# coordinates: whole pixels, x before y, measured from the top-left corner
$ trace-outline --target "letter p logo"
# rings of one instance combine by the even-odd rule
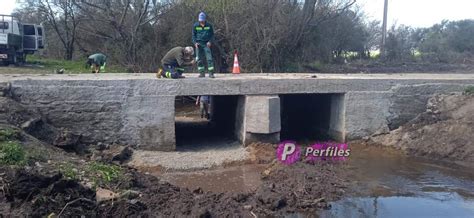
[[[300,157],[301,151],[300,146],[297,145],[296,142],[292,141],[285,141],[281,143],[280,143],[277,149],[276,155],[278,160],[285,164],[291,164],[297,162]]]

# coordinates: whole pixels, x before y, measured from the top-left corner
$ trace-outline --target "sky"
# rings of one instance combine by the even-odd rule
[[[455,21],[455,20],[470,19],[474,19],[474,0],[448,0],[450,1],[442,0],[389,0],[388,15],[388,26],[392,26],[392,24],[402,25],[407,25],[415,27],[429,27],[436,23],[438,23],[445,19]],[[371,19],[379,20],[383,20],[383,10],[384,0],[357,0],[357,4],[369,15]]]
[[[404,0],[389,0],[388,26],[393,24],[402,25],[400,24],[416,27],[429,27],[436,23],[440,22],[444,19],[453,20],[470,19],[474,19],[474,0]],[[384,0],[357,0],[357,4],[369,15],[371,19],[382,20],[383,14],[383,6]],[[26,1],[24,0],[0,0],[0,14],[10,14],[15,7],[17,1]]]

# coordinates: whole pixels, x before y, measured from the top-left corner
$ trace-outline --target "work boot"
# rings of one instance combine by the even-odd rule
[[[203,72],[202,71],[199,75],[199,78],[201,78],[205,77],[205,73]]]
[[[156,76],[159,80],[162,76],[162,72],[164,71],[160,68],[157,73]]]
[[[178,78],[187,78],[185,76],[181,75],[180,74]]]
[[[209,78],[215,78],[214,73],[209,73]]]

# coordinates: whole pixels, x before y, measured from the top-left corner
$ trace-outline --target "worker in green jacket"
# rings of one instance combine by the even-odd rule
[[[107,57],[103,54],[101,53],[97,53],[89,56],[87,61],[86,63],[86,67],[91,69],[92,71],[92,73],[99,73],[101,69],[102,70],[105,70],[106,61]]]
[[[162,77],[175,79],[180,78],[186,78],[181,74],[183,74],[185,65],[186,66],[194,65],[197,62],[193,59],[194,51],[192,46],[184,47],[180,47],[178,46],[168,51],[161,61],[162,67],[159,71],[157,76],[160,78]]]
[[[199,77],[205,77],[205,73],[204,56],[207,62],[207,69],[209,73],[209,78],[214,78],[214,67],[211,50],[211,46],[214,40],[214,31],[212,25],[206,21],[206,15],[204,12],[200,12],[198,19],[199,21],[194,24],[192,34],[192,40],[195,46],[196,50],[196,58],[198,66]]]

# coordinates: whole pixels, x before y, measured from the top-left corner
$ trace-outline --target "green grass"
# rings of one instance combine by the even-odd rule
[[[469,86],[464,90],[464,94],[469,95],[474,95],[474,86]]]
[[[19,142],[13,141],[4,141],[0,142],[0,164],[7,165],[23,165],[27,162],[26,154],[22,146]]]
[[[10,128],[1,128],[0,131],[0,142],[7,141],[11,141],[16,140],[19,136],[19,132],[17,130]]]
[[[97,162],[91,162],[86,168],[86,176],[91,178],[95,186],[106,186],[114,182],[116,182],[120,180],[123,176],[123,171],[121,167],[119,166],[108,164],[101,163]]]
[[[60,69],[64,69],[66,74],[74,74],[87,73],[91,73],[91,70],[85,67],[86,60],[70,60],[72,61],[65,60],[45,58],[35,55],[28,55],[27,58],[27,63],[41,65],[43,69],[51,72],[51,73],[59,71]],[[104,73],[124,73],[128,71],[125,68],[117,65],[112,65],[109,63],[107,63]]]
[[[60,171],[66,179],[73,180],[78,179],[78,170],[74,168],[74,166],[70,163],[67,163],[60,165],[59,170],[60,168]]]

